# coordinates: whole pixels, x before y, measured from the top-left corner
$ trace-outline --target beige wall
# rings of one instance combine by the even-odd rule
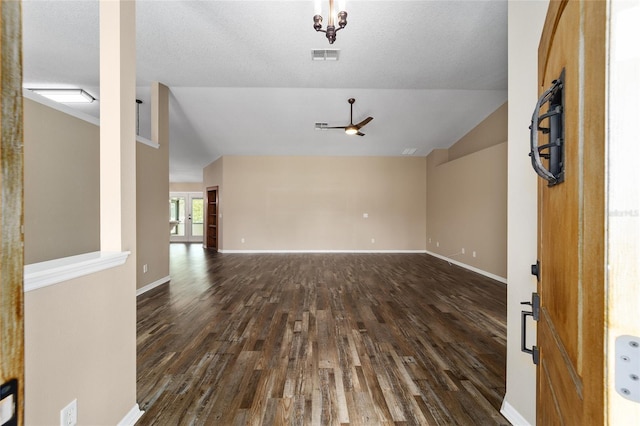
[[[222,187],[223,183],[223,168],[224,158],[220,157],[211,163],[203,169],[203,181],[202,188],[206,190],[207,187],[217,186]]]
[[[547,0],[537,1],[509,1],[508,6],[508,50],[509,84],[508,105],[509,110],[508,139],[508,228],[507,305],[507,370],[506,393],[503,405],[503,412],[515,424],[536,424],[535,406],[536,392],[535,367],[532,363],[531,356],[520,351],[520,313],[522,309],[520,302],[531,300],[531,293],[536,291],[536,283],[530,272],[530,265],[535,263],[537,250],[537,177],[531,166],[529,153],[529,132],[528,127],[537,97],[537,51],[548,4]],[[527,334],[529,345],[535,344],[535,329],[529,320],[530,329]]]
[[[224,157],[224,168],[220,160],[204,170],[204,186],[221,185],[220,205],[224,220],[221,224],[223,250],[391,250],[423,251],[425,246],[425,217],[426,171],[425,158],[375,157]],[[369,218],[362,218],[365,212]]]
[[[203,182],[171,182],[169,186],[169,192],[203,192]]]
[[[78,424],[95,425],[117,424],[131,408],[135,400],[135,293],[129,277],[133,277],[134,263],[130,258],[124,266],[25,293],[25,425],[58,425],[60,410],[74,399],[78,399]]]
[[[25,264],[29,264],[100,250],[99,145],[99,126],[24,98],[24,188]]]
[[[168,170],[168,147],[162,145],[157,149],[138,143],[136,148],[137,154],[137,232],[137,279],[136,288],[140,288],[169,276],[169,245]],[[143,267],[146,263],[149,272],[143,273]]]
[[[167,281],[169,276],[169,211],[168,207],[169,187],[169,126],[168,87],[154,82],[152,89],[152,139],[160,144],[158,149],[139,143],[136,148],[137,210],[137,278],[136,285],[138,289],[162,280]],[[148,266],[147,273],[143,268],[144,264]]]
[[[506,177],[507,143],[504,142],[448,162],[447,150],[435,150],[427,158],[427,250],[500,277],[506,277],[506,196],[507,186]],[[477,257],[472,257],[475,250]]]
[[[479,124],[448,149],[448,156],[450,161],[506,141],[507,140],[508,120],[508,107],[506,102],[486,118]]]

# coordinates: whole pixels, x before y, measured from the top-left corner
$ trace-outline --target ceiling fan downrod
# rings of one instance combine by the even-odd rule
[[[359,130],[358,127],[353,124],[353,104],[355,103],[355,99],[353,98],[349,98],[348,101],[350,105],[350,123],[349,125],[345,127],[345,133],[349,135],[353,135],[358,133]]]

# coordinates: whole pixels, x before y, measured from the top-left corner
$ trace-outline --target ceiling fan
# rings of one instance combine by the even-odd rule
[[[345,126],[325,127],[327,129],[344,129],[347,135],[356,135],[363,136],[366,135],[359,130],[370,122],[374,117],[368,117],[360,122],[354,125],[353,122],[353,105],[355,101],[354,97],[347,100],[350,105],[351,110],[350,119],[350,124]]]

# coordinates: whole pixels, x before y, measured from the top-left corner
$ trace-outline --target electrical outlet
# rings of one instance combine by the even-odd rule
[[[473,251],[472,253],[472,257],[475,258],[476,256],[476,251]]]
[[[149,265],[145,264],[143,266],[143,273],[147,273],[148,271],[148,266]]]
[[[465,254],[465,248],[462,248],[461,250],[461,254]]]
[[[245,238],[241,238],[241,243],[245,243]]]
[[[371,238],[371,243],[375,243],[375,238]]]
[[[436,242],[436,247],[439,247],[439,241]]]
[[[432,242],[432,239],[430,238],[429,237],[428,241],[431,245]]]
[[[363,213],[363,218],[366,218],[364,219],[368,218],[368,213]]]
[[[77,423],[77,399],[75,399],[60,411],[60,426],[75,426]]]

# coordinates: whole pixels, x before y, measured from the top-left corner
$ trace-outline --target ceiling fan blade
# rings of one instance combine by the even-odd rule
[[[347,129],[345,128],[349,126],[336,126],[332,127],[326,126],[321,128],[326,129]]]
[[[359,123],[354,126],[357,127],[359,129],[363,127],[367,124],[372,120],[373,120],[373,117],[368,117]]]
[[[361,136],[365,136],[365,134],[361,132],[357,132],[356,135]]]

